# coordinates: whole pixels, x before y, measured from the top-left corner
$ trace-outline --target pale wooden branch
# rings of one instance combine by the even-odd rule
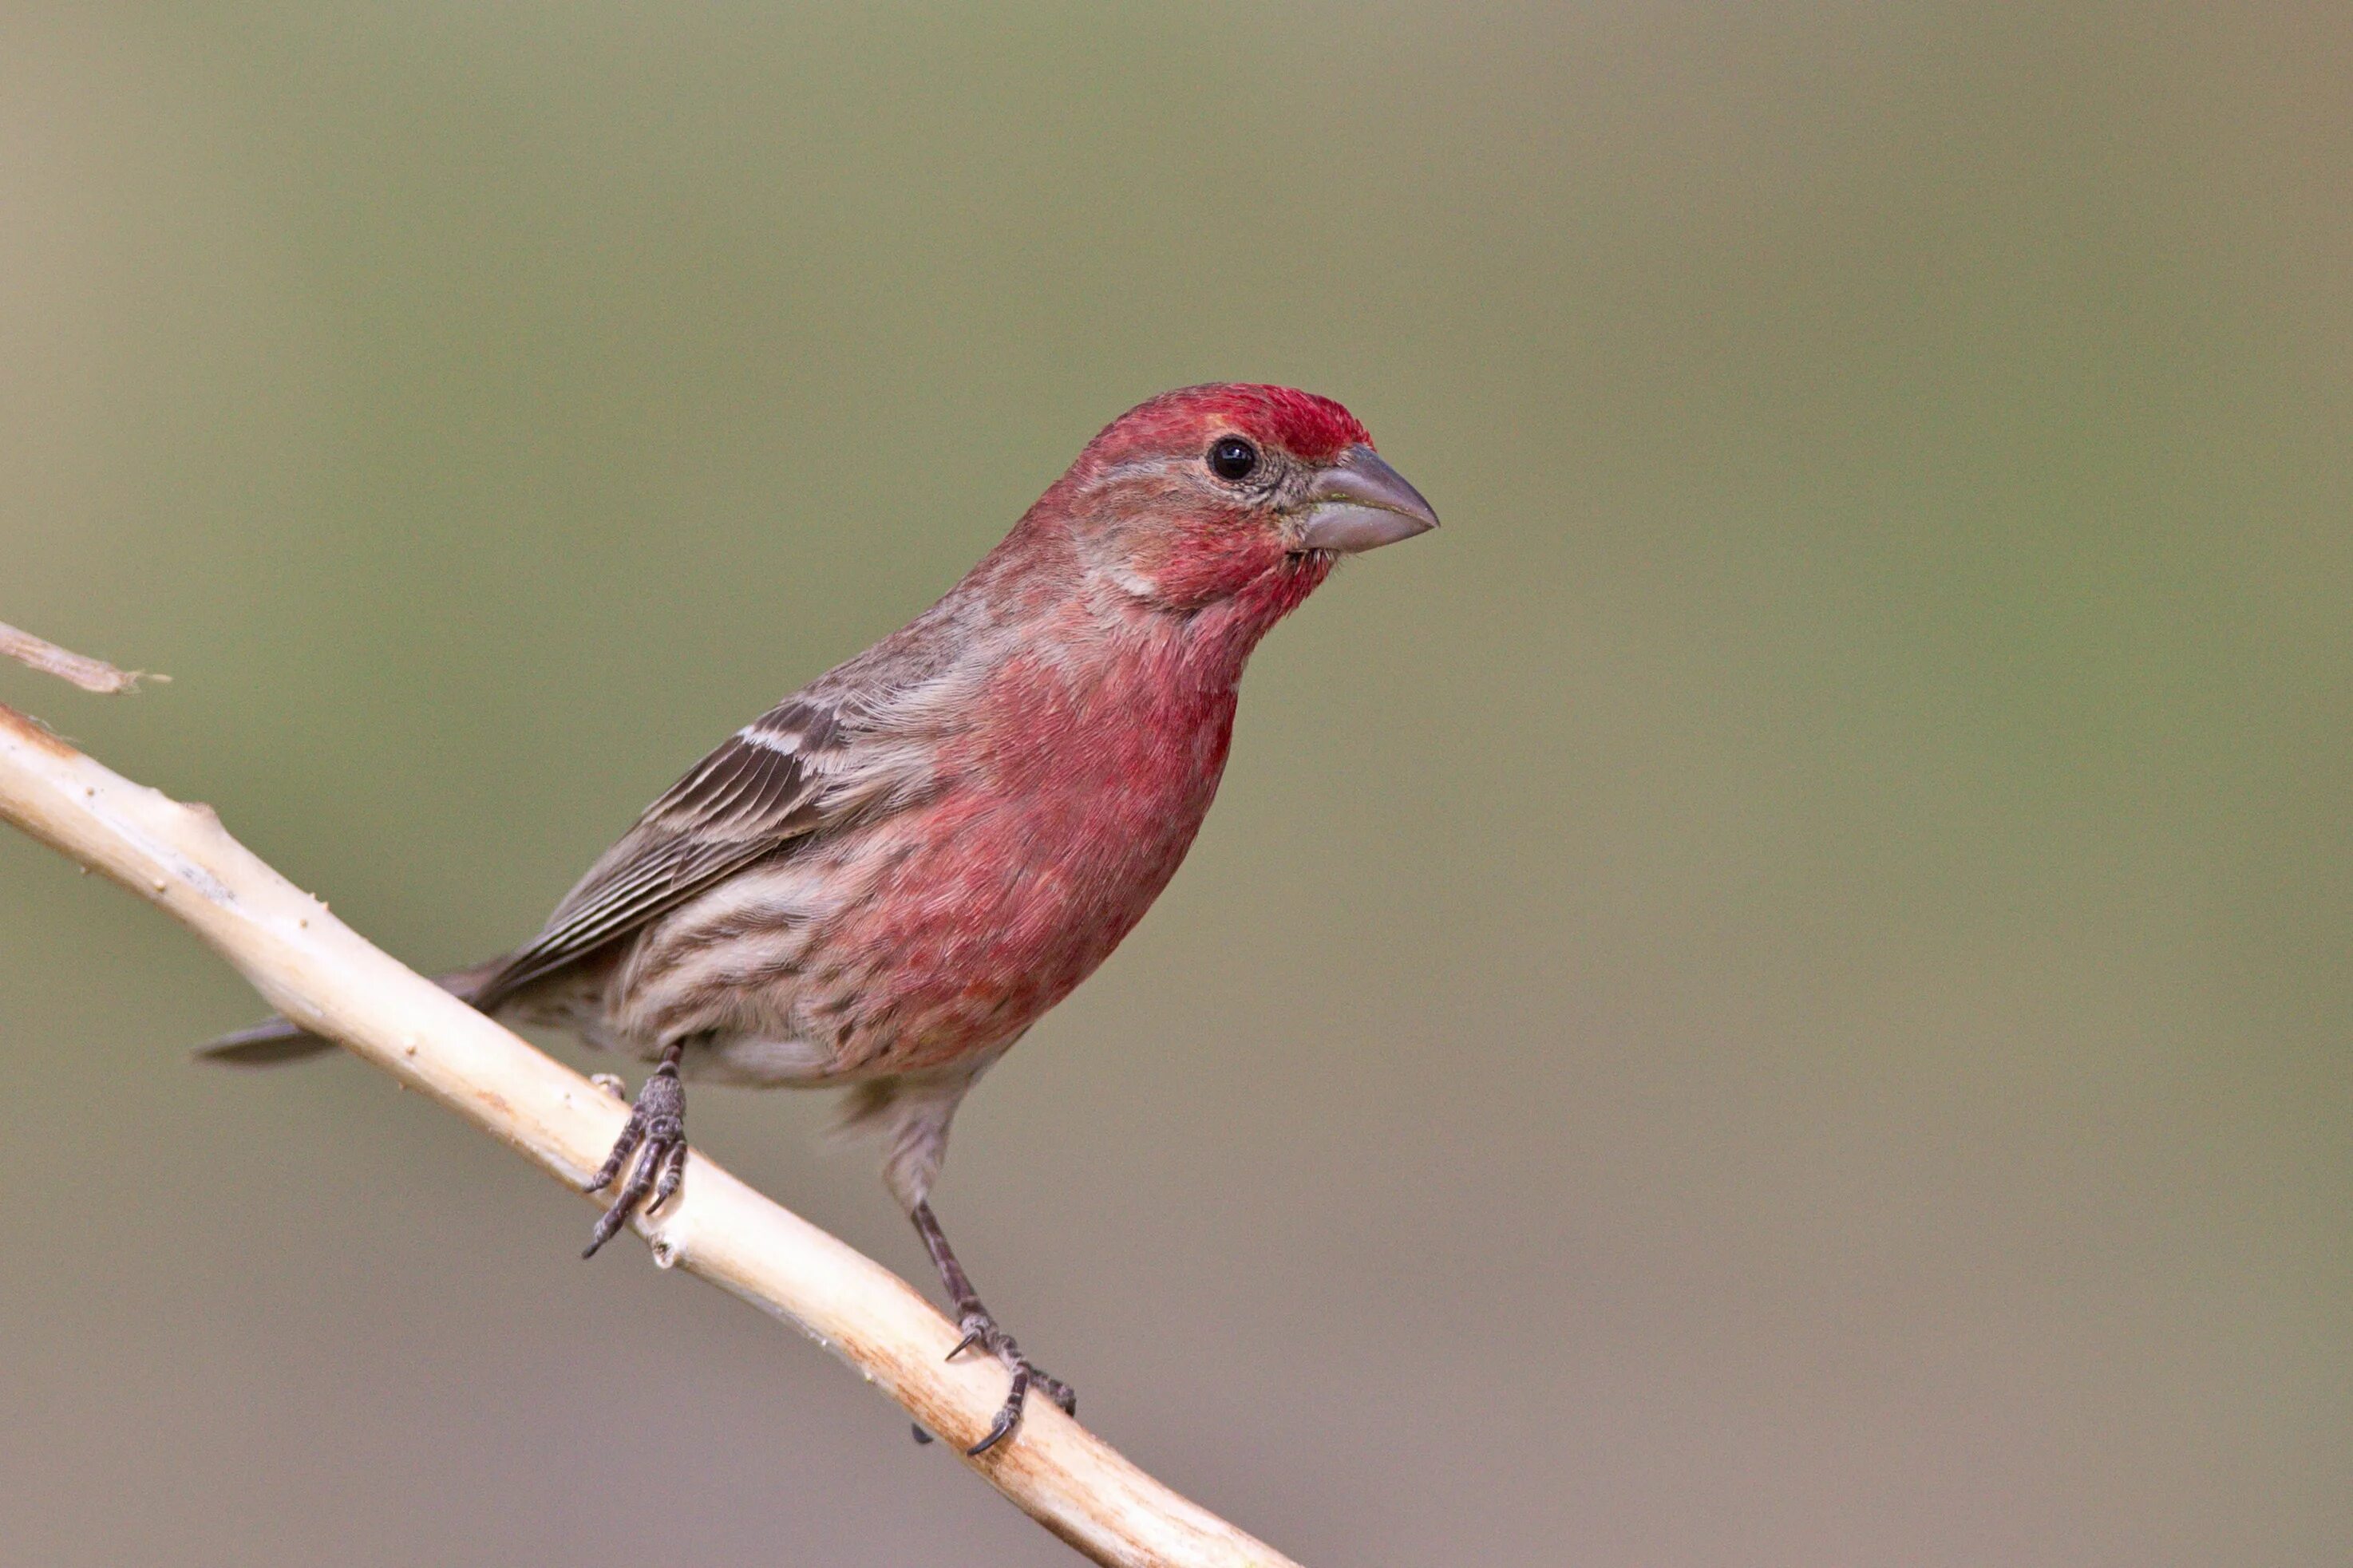
[[[106,696],[132,691],[142,679],[167,681],[168,677],[139,671],[125,671],[95,658],[75,653],[7,624],[0,622],[0,654],[35,669],[62,678],[84,690]]]
[[[617,1100],[368,943],[230,837],[208,806],[184,804],[119,776],[8,708],[0,706],[0,817],[160,906],[220,952],[277,1008],[491,1132],[575,1192],[615,1141],[626,1114]],[[983,1435],[1005,1392],[1005,1373],[992,1361],[946,1360],[958,1333],[910,1287],[874,1262],[744,1185],[697,1151],[681,1194],[658,1219],[638,1221],[659,1264],[701,1276],[806,1331],[959,1451]],[[1044,1399],[1033,1399],[1017,1436],[968,1464],[1041,1524],[1102,1564],[1280,1568],[1291,1561],[1155,1481]]]

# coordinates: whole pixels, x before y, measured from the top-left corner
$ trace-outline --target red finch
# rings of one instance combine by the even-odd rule
[[[622,1183],[586,1248],[592,1255],[650,1194],[649,1213],[679,1188],[686,1161],[681,1078],[759,1086],[849,1086],[849,1122],[874,1130],[887,1147],[885,1179],[925,1241],[966,1337],[1009,1369],[1010,1393],[977,1453],[1012,1432],[1033,1384],[1071,1409],[1071,1391],[1031,1364],[981,1304],[927,1203],[957,1104],[980,1074],[1109,955],[1169,880],[1201,825],[1228,756],[1239,679],[1257,642],[1327,577],[1335,557],[1422,533],[1438,521],[1422,496],[1375,453],[1365,427],[1335,402],[1286,387],[1227,383],[1183,389],[1149,400],[1103,429],[1002,541],[929,611],[734,733],[659,798],[567,895],[531,942],[443,983],[495,1017],[568,1028],[590,1045],[657,1063],[591,1192]],[[216,1059],[255,1064],[306,1055],[325,1044],[276,1019],[205,1047]]]

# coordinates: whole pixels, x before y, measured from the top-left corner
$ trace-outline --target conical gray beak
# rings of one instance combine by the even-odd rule
[[[1351,447],[1340,460],[1318,473],[1301,513],[1300,548],[1353,553],[1373,549],[1422,533],[1439,525],[1434,510],[1415,488],[1368,447],[1361,444]]]

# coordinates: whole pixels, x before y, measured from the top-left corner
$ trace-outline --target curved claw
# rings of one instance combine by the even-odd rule
[[[649,1217],[657,1214],[678,1192],[681,1183],[687,1157],[687,1145],[681,1141],[668,1149],[659,1179],[643,1213]]]
[[[1022,1418],[1024,1403],[1032,1375],[1031,1369],[1024,1363],[1015,1367],[1008,1398],[997,1413],[987,1434],[976,1444],[965,1450],[967,1457],[978,1457],[1012,1434]]]
[[[630,1166],[626,1184],[593,1227],[591,1238],[581,1257],[588,1259],[625,1226],[632,1212],[651,1194],[649,1215],[678,1191],[687,1157],[682,1094],[674,1060],[667,1059],[640,1089],[638,1099],[604,1165],[585,1184],[584,1192],[600,1192],[618,1178],[625,1166]]]
[[[653,1183],[655,1168],[662,1164],[669,1152],[661,1144],[649,1142],[623,1190],[596,1223],[590,1242],[581,1254],[584,1259],[590,1258],[627,1224],[629,1215],[646,1196]]]
[[[1067,1415],[1075,1415],[1076,1394],[1070,1386],[1035,1367],[1022,1352],[1017,1342],[982,1312],[966,1318],[965,1333],[944,1359],[952,1360],[970,1350],[984,1350],[1000,1361],[1012,1375],[1008,1395],[981,1440],[965,1450],[968,1457],[978,1457],[1017,1432],[1023,1416],[1027,1396],[1033,1387],[1044,1393]]]
[[[1068,1385],[1038,1369],[988,1313],[955,1257],[927,1201],[918,1200],[910,1208],[910,1217],[927,1247],[963,1333],[944,1359],[951,1362],[970,1351],[984,1351],[997,1358],[1011,1373],[1011,1386],[985,1436],[965,1451],[969,1458],[983,1455],[1014,1434],[1021,1421],[1027,1394],[1034,1384],[1044,1391],[1065,1414],[1075,1415],[1076,1395]],[[925,1438],[919,1427],[918,1441]]]

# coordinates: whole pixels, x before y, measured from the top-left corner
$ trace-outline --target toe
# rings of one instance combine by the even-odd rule
[[[581,1254],[583,1260],[592,1258],[601,1247],[626,1225],[631,1198],[625,1194],[604,1212],[593,1228],[591,1239]]]
[[[680,1189],[687,1157],[687,1145],[681,1142],[671,1145],[664,1151],[660,1176],[644,1213],[650,1216],[659,1212]]]
[[[1029,1373],[1024,1368],[1016,1371],[1008,1398],[996,1415],[989,1430],[978,1442],[965,1450],[967,1457],[977,1457],[994,1447],[1015,1431],[1020,1421],[1029,1380]]]

